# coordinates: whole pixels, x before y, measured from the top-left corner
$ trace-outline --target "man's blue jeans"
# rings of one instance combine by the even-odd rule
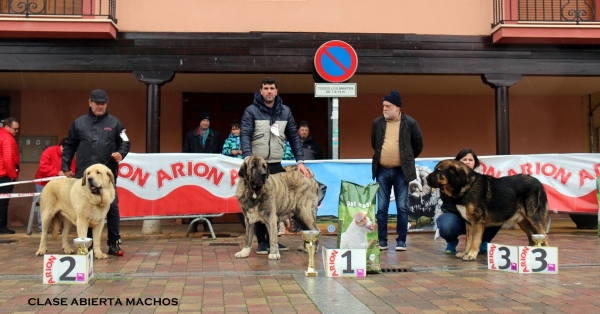
[[[466,233],[466,223],[462,216],[451,212],[447,212],[440,215],[436,220],[439,231],[440,237],[444,238],[448,242],[452,242],[457,241],[459,236]],[[492,240],[502,227],[500,226],[494,226],[485,228],[482,237],[482,242],[491,242]]]
[[[387,168],[380,166],[377,175],[376,180],[379,185],[379,189],[377,193],[377,202],[378,208],[376,216],[377,220],[379,241],[387,242],[387,233],[388,211],[392,187],[393,188],[398,216],[396,228],[398,235],[397,241],[401,241],[406,242],[408,226],[408,206],[407,202],[408,192],[408,184],[405,180],[401,167],[391,168]]]

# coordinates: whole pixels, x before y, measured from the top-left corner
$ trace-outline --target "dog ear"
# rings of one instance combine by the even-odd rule
[[[107,175],[109,176],[111,184],[114,186],[115,186],[115,179],[113,174],[112,171],[108,170]]]
[[[238,171],[238,176],[243,179],[245,180],[247,177],[247,161],[244,161],[241,166],[239,170]]]
[[[82,181],[82,186],[85,186],[86,185],[87,177],[87,171],[84,171]]]
[[[358,222],[358,221],[362,221],[365,217],[366,215],[367,217],[367,213],[365,212],[360,211],[358,212],[357,213],[353,215],[353,219]]]

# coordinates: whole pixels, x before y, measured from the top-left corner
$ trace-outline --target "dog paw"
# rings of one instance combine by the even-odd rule
[[[473,253],[469,253],[464,256],[463,256],[462,260],[465,261],[473,261],[475,260],[477,256],[477,252]]]
[[[71,254],[75,252],[75,250],[74,250],[70,247],[64,247],[63,250],[64,253],[67,254]]]
[[[302,246],[301,244],[298,248],[298,251],[302,251],[306,253],[308,252],[304,244]]]
[[[455,255],[456,258],[460,258],[462,259],[465,255],[467,253],[463,252],[460,252]]]
[[[36,252],[36,256],[41,256],[45,255],[46,251],[46,249],[40,249]]]
[[[280,259],[280,255],[279,253],[275,253],[275,254],[272,253],[268,255],[268,259],[271,260],[278,260]]]
[[[235,252],[235,257],[238,258],[244,258],[248,257],[250,252],[250,248],[243,248],[242,250],[236,253]]]
[[[107,254],[100,252],[99,253],[95,251],[94,252],[94,257],[97,259],[105,259],[109,256]]]

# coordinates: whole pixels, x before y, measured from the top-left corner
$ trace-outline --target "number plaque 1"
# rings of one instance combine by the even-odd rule
[[[328,277],[366,277],[366,249],[327,249],[322,247],[323,263],[325,270],[325,275]]]
[[[43,284],[87,284],[89,280],[93,277],[93,251],[91,251],[86,255],[66,255],[48,254],[44,255],[43,272]]]

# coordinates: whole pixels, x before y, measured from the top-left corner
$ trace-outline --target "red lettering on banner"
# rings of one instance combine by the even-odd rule
[[[236,180],[239,178],[239,174],[237,170],[233,169],[231,169],[230,172],[230,187],[232,187],[236,184]]]
[[[201,177],[202,177],[206,176],[209,169],[209,166],[205,163],[202,162],[195,164],[193,170],[195,175]],[[201,171],[200,173],[198,170],[201,166],[203,169],[202,173]]]
[[[586,170],[581,170],[579,174],[579,187],[581,187],[585,184],[585,180],[595,180],[596,178]]]
[[[183,171],[184,166],[183,163],[180,162],[178,163],[171,164],[171,170],[174,179],[178,178],[180,176],[184,177],[185,176],[186,176],[184,172]]]
[[[495,243],[494,245],[493,243],[490,248],[489,253],[488,260],[491,265],[491,269],[494,270],[496,270],[497,269],[495,264],[494,261],[494,254],[496,247]]]
[[[530,163],[526,163],[521,165],[521,173],[523,174],[527,174],[531,175],[533,174],[531,170],[531,165]]]
[[[130,163],[120,162],[118,170],[118,177],[127,179],[132,182],[136,183],[137,179],[137,186],[144,187],[151,173],[144,171],[140,167],[134,168]]]
[[[163,184],[163,182],[165,179],[169,181],[173,180],[173,178],[163,170],[161,169],[157,171],[157,173],[158,189],[162,188]]]
[[[52,283],[53,284],[55,283],[54,279],[52,275],[52,269],[54,262],[56,259],[56,257],[54,256],[50,256],[45,266],[45,277],[48,278],[48,283]]]
[[[224,172],[215,167],[212,167],[204,162],[193,163],[191,160],[187,162],[178,162],[170,165],[170,173],[162,169],[157,171],[157,182],[159,190],[164,184],[164,180],[172,181],[172,180],[180,178],[194,176],[199,177],[203,177],[207,180],[212,182],[216,186],[220,184],[220,182],[224,175]]]
[[[498,178],[501,176],[502,173],[499,169],[496,173],[496,169],[492,166],[490,166],[483,170],[483,174],[492,176]]]
[[[213,167],[214,168],[211,168],[209,173],[207,177],[207,180],[211,180],[212,178],[213,184],[218,186],[224,174],[223,172],[219,171],[217,175],[217,169]]]
[[[510,176],[517,175],[518,173],[514,170],[512,168],[508,170],[507,175]]]
[[[145,186],[146,182],[150,175],[150,173],[146,172],[142,175],[142,171],[141,168],[136,168],[132,176],[131,177],[131,181],[135,182],[137,178],[137,182],[138,186],[143,187]]]

